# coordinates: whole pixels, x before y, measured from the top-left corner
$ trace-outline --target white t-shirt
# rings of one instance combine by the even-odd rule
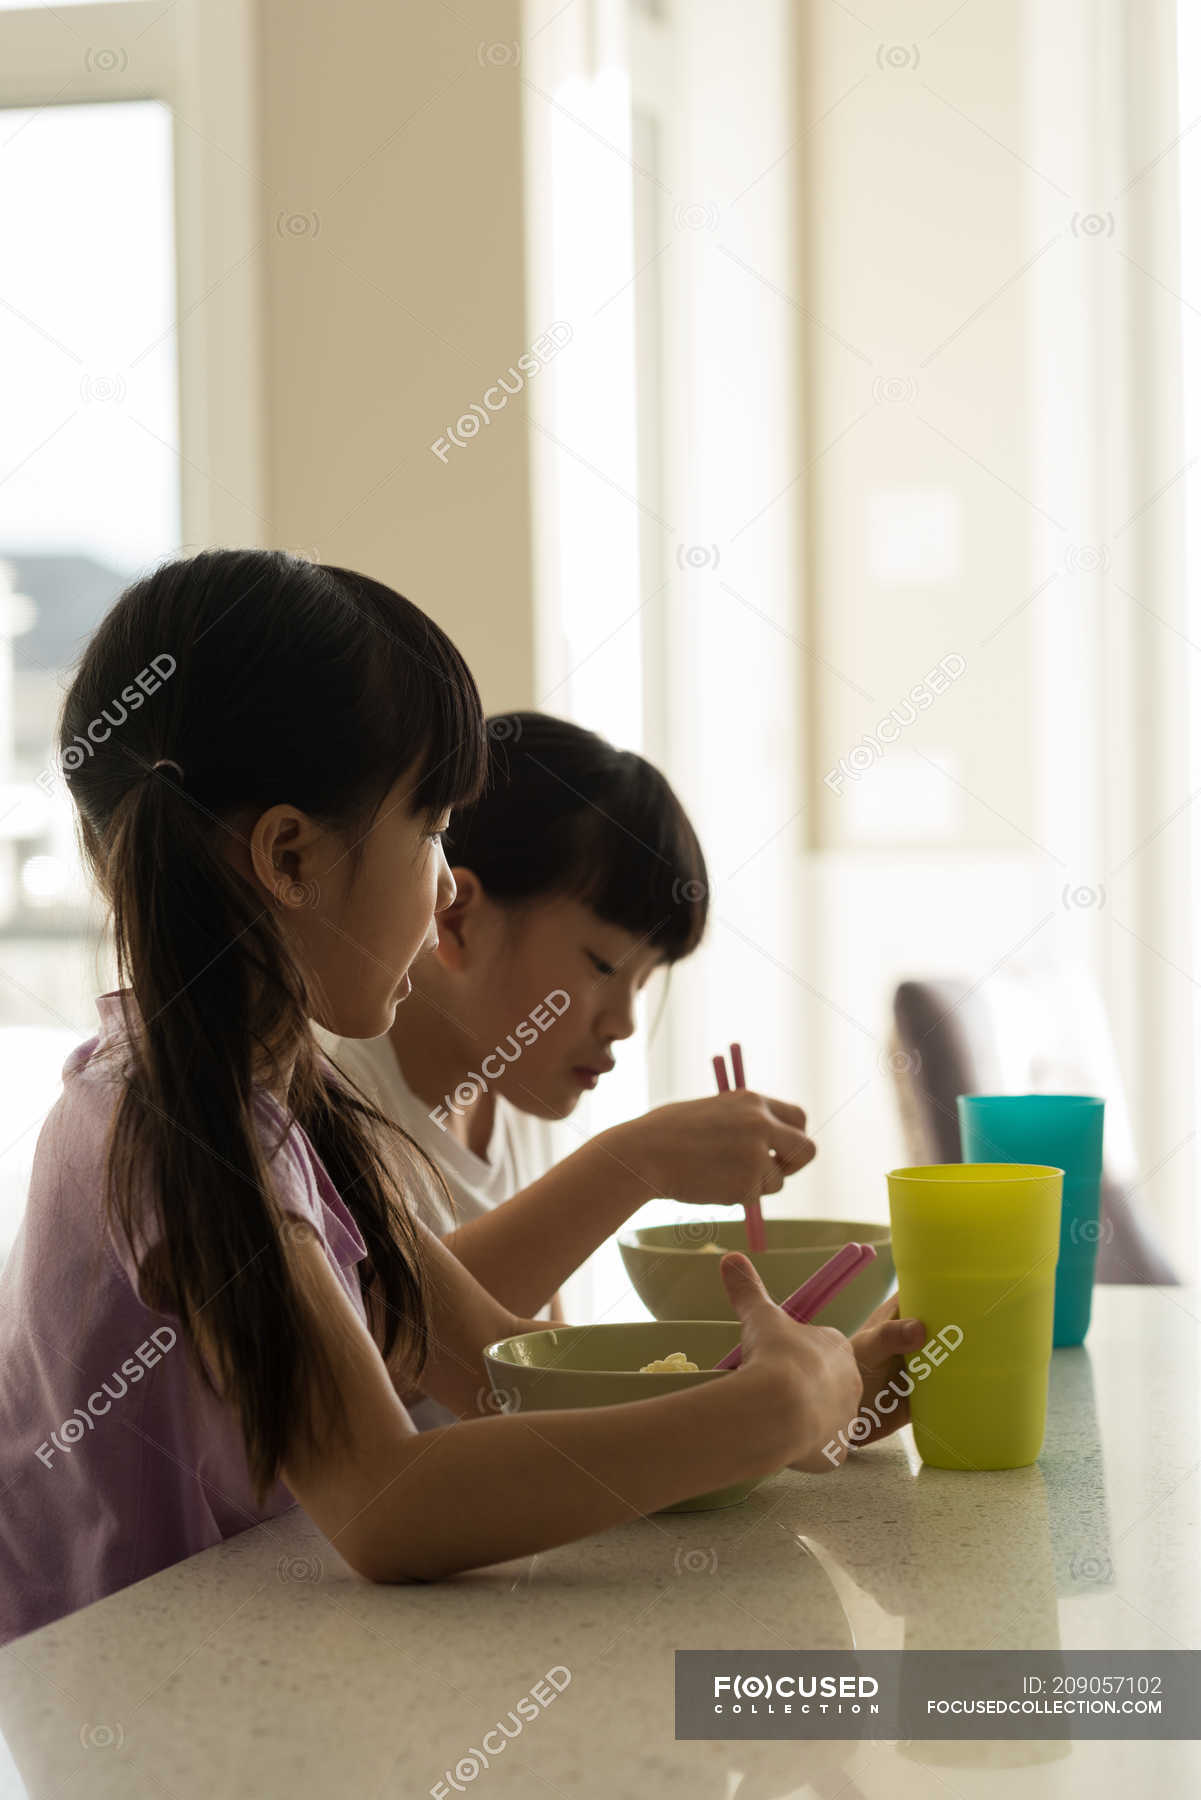
[[[357,1083],[386,1116],[405,1128],[442,1172],[455,1204],[456,1215],[452,1217],[442,1197],[423,1188],[412,1194],[416,1211],[440,1237],[487,1212],[539,1178],[556,1161],[557,1152],[549,1122],[526,1115],[499,1094],[495,1097],[493,1124],[486,1157],[480,1157],[429,1116],[431,1110],[407,1084],[389,1036],[372,1039],[339,1039],[315,1026],[317,1039],[330,1058]],[[419,1431],[458,1421],[456,1414],[427,1396],[409,1409]],[[534,1316],[549,1318],[549,1306]]]

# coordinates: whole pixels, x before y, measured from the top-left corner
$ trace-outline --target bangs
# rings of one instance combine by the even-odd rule
[[[423,660],[434,679],[421,682],[416,691],[426,702],[415,722],[423,748],[412,804],[432,816],[473,804],[483,791],[488,773],[488,752],[483,711],[475,682],[455,645],[441,633],[430,633]]]
[[[708,913],[708,876],[700,844],[682,805],[664,775],[639,754],[615,748],[593,732],[549,716],[527,711],[493,720],[489,782],[481,799],[453,819],[446,847],[448,860],[473,870],[494,900],[513,905],[557,895],[587,903],[601,919],[656,947],[669,963],[689,955],[702,940]]]
[[[367,760],[388,767],[388,779],[376,789],[375,802],[416,765],[417,777],[406,798],[411,811],[429,816],[472,805],[481,795],[488,776],[488,749],[483,710],[475,680],[457,647],[430,617],[394,590],[355,571],[320,564],[339,600],[379,627],[378,654],[371,657],[363,713],[372,723],[363,735],[378,737],[380,755]],[[389,756],[387,739],[396,746]]]
[[[572,818],[574,880],[567,892],[590,906],[600,917],[659,950],[669,964],[685,958],[697,948],[704,934],[708,909],[707,870],[697,837],[678,803],[665,808],[662,781],[648,765],[634,766],[620,796],[612,796],[615,810],[587,807]]]

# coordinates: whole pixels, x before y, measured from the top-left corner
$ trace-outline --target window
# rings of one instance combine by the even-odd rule
[[[123,5],[17,8],[0,2],[0,356],[5,404],[0,413],[0,1073],[4,1102],[0,1165],[0,1256],[8,1248],[24,1199],[37,1128],[57,1093],[65,1053],[95,1028],[94,996],[111,984],[111,968],[75,849],[73,813],[52,752],[64,685],[88,635],[129,580],[187,542],[251,541],[256,496],[252,472],[229,497],[229,445],[255,443],[254,161],[248,97],[253,70],[243,44],[227,41],[247,24],[239,3],[211,18],[192,1],[125,0]],[[201,78],[222,51],[223,80]],[[206,477],[220,459],[225,486]]]

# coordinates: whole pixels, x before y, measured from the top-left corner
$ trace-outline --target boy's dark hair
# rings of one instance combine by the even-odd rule
[[[682,805],[664,775],[639,754],[614,747],[598,734],[565,720],[532,711],[495,715],[488,720],[489,768],[487,785],[475,802],[456,808],[444,845],[449,863],[472,869],[492,900],[515,903],[559,894],[586,902],[602,919],[659,948],[669,964],[689,955],[702,939],[708,914],[708,872],[697,836]]]

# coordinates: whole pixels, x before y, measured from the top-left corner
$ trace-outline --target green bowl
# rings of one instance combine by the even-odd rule
[[[888,1224],[825,1219],[769,1218],[764,1220],[768,1248],[762,1253],[747,1253],[745,1223],[740,1219],[722,1220],[700,1219],[672,1224],[626,1229],[617,1234],[624,1267],[638,1296],[657,1321],[736,1318],[720,1277],[721,1256],[705,1246],[746,1252],[772,1298],[780,1304],[797,1290],[843,1245],[851,1241],[871,1244],[877,1257],[854,1277],[812,1321],[850,1334],[859,1328],[896,1284]]]
[[[737,1321],[693,1320],[684,1323],[616,1322],[585,1326],[565,1326],[517,1335],[488,1345],[483,1355],[499,1410],[510,1412],[613,1405],[681,1390],[692,1384],[730,1377],[713,1367],[740,1339]],[[674,1503],[660,1511],[679,1512],[727,1507],[745,1500],[762,1478],[755,1478]],[[681,1349],[700,1366],[698,1372],[641,1374],[641,1365]]]

